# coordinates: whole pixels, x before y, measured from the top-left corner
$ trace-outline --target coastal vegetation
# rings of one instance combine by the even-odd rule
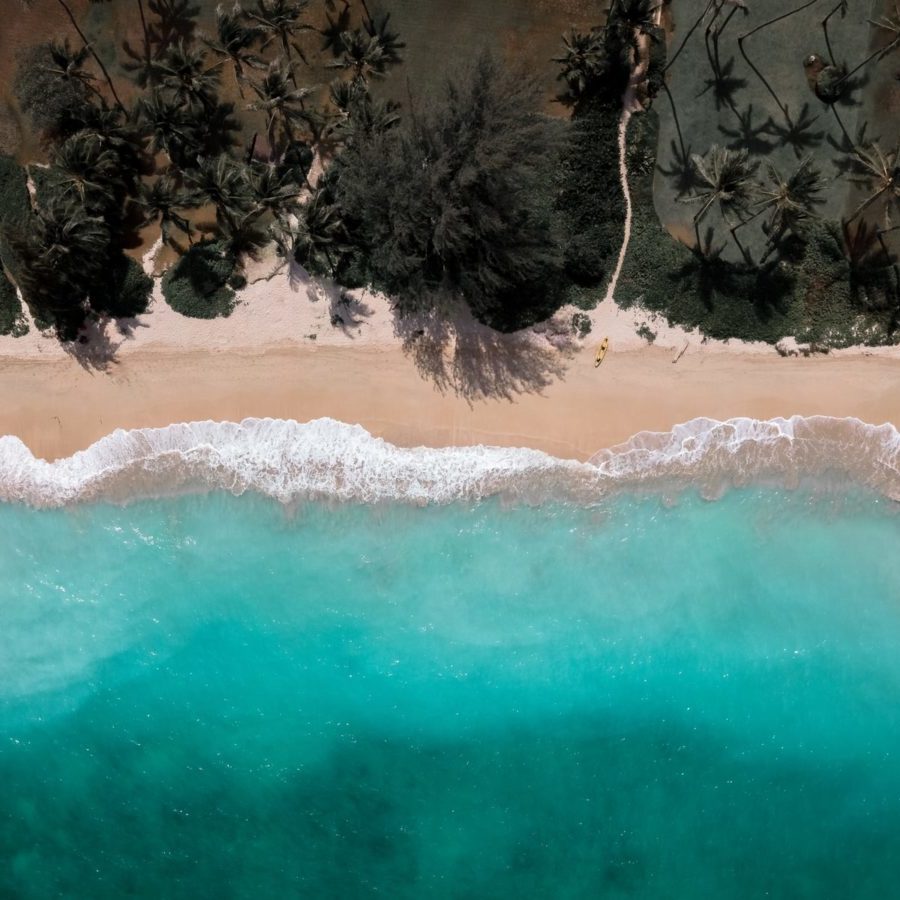
[[[140,30],[100,53],[67,5],[71,33],[33,46],[20,57],[13,90],[41,145],[41,159],[0,161],[0,250],[6,277],[0,285],[0,333],[23,331],[21,294],[37,325],[71,341],[89,318],[135,316],[147,308],[153,286],[137,257],[158,236],[157,269],[165,302],[184,315],[207,318],[231,313],[251,259],[277,251],[283,261],[348,287],[370,286],[386,292],[398,315],[449,315],[460,302],[495,329],[512,330],[545,318],[567,303],[589,310],[602,297],[619,255],[625,221],[618,143],[624,100],[633,111],[624,141],[634,220],[614,299],[651,310],[713,337],[776,340],[789,335],[827,345],[894,341],[900,310],[897,211],[900,206],[896,123],[881,122],[874,138],[865,126],[894,84],[887,64],[900,44],[900,12],[887,3],[869,20],[840,4],[827,10],[809,2],[786,9],[770,0],[750,4],[711,0],[684,22],[674,5],[637,0],[596,3],[597,26],[566,31],[555,59],[558,90],[551,116],[541,84],[489,49],[470,54],[439,87],[390,75],[405,64],[406,43],[381,5],[345,0],[249,0],[201,20],[199,5],[153,2],[135,4]],[[766,35],[780,51],[775,58],[760,53]]]

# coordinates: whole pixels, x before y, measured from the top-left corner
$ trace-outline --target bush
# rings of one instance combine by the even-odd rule
[[[230,316],[235,304],[235,291],[227,284],[234,270],[235,260],[218,242],[204,242],[193,246],[167,271],[162,280],[162,290],[167,303],[178,312],[188,317],[209,319]]]
[[[17,277],[17,264],[7,238],[9,233],[25,230],[33,214],[30,203],[25,170],[9,156],[0,156],[0,258],[13,277]]]
[[[560,187],[557,203],[564,245],[564,265],[567,276],[579,286],[592,287],[600,284],[615,261],[622,239],[625,214],[618,167],[618,128],[621,110],[619,105],[609,100],[597,99],[583,105],[576,116],[560,168]]]
[[[583,338],[592,331],[592,324],[589,316],[584,313],[574,313],[572,319],[572,327],[578,337]]]
[[[87,87],[75,78],[60,78],[48,70],[56,67],[51,55],[49,43],[43,43],[30,48],[20,57],[13,83],[13,91],[21,107],[30,117],[35,128],[51,136],[63,136],[77,130],[83,118],[82,111],[90,103]]]
[[[20,337],[28,332],[28,325],[23,315],[22,305],[15,288],[4,273],[0,269],[0,334]]]

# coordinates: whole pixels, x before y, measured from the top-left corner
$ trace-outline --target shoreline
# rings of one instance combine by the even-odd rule
[[[671,352],[658,347],[611,353],[600,369],[594,369],[590,349],[573,352],[554,371],[535,374],[548,383],[533,390],[495,373],[503,391],[495,396],[470,398],[448,385],[442,390],[421,375],[413,358],[399,347],[270,347],[265,351],[178,351],[150,348],[129,353],[108,372],[92,372],[67,359],[59,360],[0,357],[0,385],[5,401],[0,409],[0,434],[18,436],[39,459],[65,458],[120,428],[125,430],[194,421],[240,421],[246,418],[278,418],[304,422],[324,417],[362,426],[371,433],[401,447],[487,445],[530,448],[582,461],[643,431],[667,432],[680,423],[699,417],[721,420],[743,417],[764,420],[802,416],[852,417],[874,425],[900,422],[900,365],[890,357],[784,358],[751,354],[697,353],[686,355],[673,365]]]
[[[114,322],[100,322],[85,342],[68,348],[33,328],[26,337],[0,339],[0,435],[17,435],[39,459],[66,458],[114,431],[206,420],[239,422],[247,417],[305,421],[326,417],[361,426],[400,447],[486,445],[526,447],[581,461],[642,431],[669,432],[675,425],[700,417],[718,420],[802,416],[854,417],[871,424],[900,423],[900,347],[847,349],[820,356],[781,356],[771,345],[705,340],[638,309],[621,309],[609,298],[590,311],[591,331],[584,341],[572,335],[572,309],[563,309],[547,321],[513,334],[500,334],[460,314],[450,324],[396,319],[387,299],[371,292],[351,291],[345,303],[336,285],[311,280],[299,267],[272,275],[272,257],[257,263],[231,317],[209,320],[185,319],[163,301],[157,281],[150,311],[117,332]],[[593,366],[594,348],[602,337],[610,337],[610,352],[599,370]],[[652,346],[635,332],[642,323],[657,334]],[[335,313],[345,321],[332,326]]]

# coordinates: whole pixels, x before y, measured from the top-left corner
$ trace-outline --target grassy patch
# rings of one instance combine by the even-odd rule
[[[235,259],[224,252],[217,242],[205,242],[193,246],[167,271],[162,280],[162,290],[167,303],[178,312],[187,317],[209,319],[229,316],[235,307],[235,293],[228,283],[234,269]]]

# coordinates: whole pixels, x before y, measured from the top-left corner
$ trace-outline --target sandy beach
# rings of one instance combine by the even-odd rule
[[[56,459],[84,448],[115,429],[166,425],[174,422],[272,417],[304,421],[325,416],[356,424],[401,446],[485,444],[531,447],[582,460],[643,430],[667,431],[675,424],[700,416],[715,418],[805,415],[855,416],[869,423],[900,422],[900,362],[893,351],[852,350],[808,357],[782,357],[769,345],[712,342],[604,301],[591,314],[593,329],[583,342],[570,333],[571,310],[564,310],[549,323],[510,336],[499,335],[468,320],[437,335],[428,323],[397,323],[385,298],[366,294],[342,305],[335,290],[284,272],[249,284],[231,318],[206,321],[186,319],[173,312],[157,294],[151,310],[122,335],[110,325],[74,355],[34,329],[22,339],[0,338],[0,434],[18,435],[39,458]],[[594,347],[607,334],[611,339],[611,351],[599,370],[593,366]],[[634,332],[645,321],[658,335],[652,347]],[[331,325],[335,313],[344,324]]]

